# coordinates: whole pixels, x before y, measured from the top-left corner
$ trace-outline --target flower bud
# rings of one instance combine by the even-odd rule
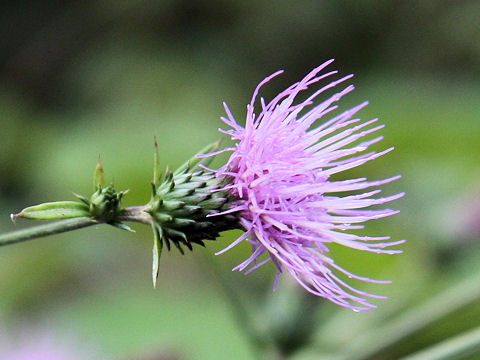
[[[90,199],[89,204],[90,216],[103,222],[109,223],[115,220],[123,208],[122,207],[121,200],[125,192],[116,192],[112,185],[105,187],[99,186],[97,190],[93,193]]]

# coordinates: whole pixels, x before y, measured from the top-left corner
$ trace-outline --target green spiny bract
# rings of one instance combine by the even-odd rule
[[[88,203],[91,216],[96,219],[103,221],[101,222],[109,223],[114,222],[117,217],[122,211],[123,209],[121,201],[123,196],[127,191],[116,192],[112,185],[104,187],[98,186],[96,190],[92,195]]]
[[[220,189],[224,184],[224,180],[217,179],[214,174],[202,169],[192,171],[188,166],[180,172],[175,174],[168,170],[163,180],[158,186],[154,185],[152,198],[145,211],[151,214],[155,229],[162,243],[164,242],[169,250],[171,241],[183,255],[182,245],[191,250],[194,243],[204,246],[203,240],[213,240],[217,238],[220,232],[238,227],[238,221],[235,215],[227,214],[206,217],[228,210],[235,199],[229,192]]]

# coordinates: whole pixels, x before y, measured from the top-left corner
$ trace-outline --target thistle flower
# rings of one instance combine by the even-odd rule
[[[97,164],[94,177],[95,192],[89,199],[79,195],[77,202],[67,201],[51,202],[29,207],[10,217],[40,220],[61,220],[54,223],[0,235],[0,246],[7,245],[103,223],[131,231],[125,222],[137,222],[151,226],[154,234],[152,275],[155,286],[159,268],[159,261],[164,243],[169,250],[171,243],[183,253],[185,248],[192,250],[193,244],[204,245],[204,240],[215,240],[222,231],[239,228],[246,232],[217,255],[244,241],[252,245],[252,255],[233,270],[246,270],[246,275],[271,260],[277,268],[274,290],[277,286],[279,276],[285,268],[298,283],[311,293],[357,311],[375,308],[365,298],[385,298],[356,289],[343,281],[338,275],[374,283],[389,283],[355,275],[336,264],[327,254],[331,243],[376,253],[396,254],[402,251],[389,248],[405,241],[390,241],[389,237],[360,236],[349,231],[363,228],[362,222],[394,215],[399,211],[388,209],[365,209],[371,206],[383,204],[402,197],[403,193],[385,197],[373,198],[380,190],[367,190],[397,180],[400,176],[371,181],[366,178],[343,180],[332,179],[333,175],[359,166],[390,152],[393,148],[378,152],[366,150],[381,140],[381,136],[368,140],[363,138],[381,129],[384,125],[374,125],[378,119],[366,121],[352,117],[368,103],[366,101],[324,122],[324,116],[337,109],[335,103],[355,88],[350,85],[317,105],[312,106],[319,95],[353,77],[348,75],[322,87],[304,100],[295,103],[296,95],[337,72],[320,73],[334,60],[330,60],[310,72],[305,78],[289,87],[268,103],[261,99],[261,110],[257,116],[254,112],[254,106],[260,87],[282,72],[277,72],[266,78],[258,85],[248,106],[245,128],[238,124],[225,103],[227,117],[222,119],[232,129],[222,131],[238,143],[233,147],[217,151],[218,143],[209,145],[174,172],[167,170],[164,177],[160,176],[158,147],[156,143],[151,201],[143,206],[123,207],[122,200],[127,191],[117,192],[112,185],[105,186],[102,163]],[[225,165],[215,171],[207,167],[215,155],[224,151],[233,151]]]
[[[252,255],[232,270],[247,270],[246,275],[271,260],[277,268],[274,290],[284,267],[309,293],[323,297],[337,304],[357,311],[375,308],[365,298],[385,298],[353,288],[336,275],[342,273],[350,278],[375,283],[389,283],[355,275],[337,265],[332,258],[327,256],[329,243],[334,243],[355,249],[378,253],[394,254],[402,251],[388,249],[405,241],[388,241],[390,237],[359,236],[348,231],[364,228],[363,222],[396,214],[397,210],[385,209],[380,210],[364,209],[370,206],[383,204],[402,197],[403,193],[387,197],[371,198],[381,190],[364,190],[394,181],[401,176],[395,176],[384,180],[368,181],[365,177],[346,180],[331,180],[332,175],[360,166],[391,151],[393,147],[380,152],[366,151],[371,145],[380,141],[382,136],[363,141],[364,137],[381,129],[384,125],[374,125],[378,119],[364,121],[352,117],[368,103],[364,102],[326,121],[325,116],[337,108],[336,102],[355,88],[350,85],[312,108],[315,99],[324,92],[349,79],[354,75],[349,75],[332,82],[316,91],[305,100],[294,104],[297,95],[319,81],[338,72],[319,73],[334,60],[330,60],[313,70],[300,81],[287,88],[267,104],[262,97],[260,113],[255,115],[254,105],[260,88],[283,71],[278,71],[265,79],[258,85],[248,106],[245,127],[240,126],[224,103],[227,116],[221,119],[232,129],[220,131],[229,135],[236,143],[235,147],[226,149],[233,152],[224,166],[214,171],[218,178],[226,179],[228,183],[221,191],[229,191],[238,199],[227,212],[237,215],[245,233],[218,254],[222,253],[245,241],[251,244]],[[359,194],[341,196],[337,194],[354,191]],[[315,125],[321,119],[323,123]]]

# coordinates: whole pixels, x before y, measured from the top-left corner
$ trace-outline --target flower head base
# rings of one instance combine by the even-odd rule
[[[216,190],[222,185],[213,173],[187,168],[175,173],[167,170],[164,178],[158,187],[154,187],[151,201],[146,210],[152,217],[152,222],[159,233],[161,239],[170,251],[170,242],[183,254],[182,245],[192,251],[192,244],[204,245],[204,240],[214,240],[218,237],[220,232],[236,228],[238,222],[234,215],[228,215],[208,218],[208,214],[213,214],[227,210],[232,197],[229,193]]]
[[[363,178],[339,181],[331,179],[331,175],[356,167],[379,157],[394,149],[390,148],[380,152],[366,152],[369,146],[381,140],[382,136],[363,141],[365,136],[381,129],[383,125],[372,126],[378,119],[363,122],[352,116],[367,104],[367,101],[330,119],[315,127],[315,123],[337,108],[334,103],[355,88],[351,85],[315,106],[311,106],[315,98],[323,92],[349,79],[352,75],[347,76],[326,85],[298,104],[294,103],[296,96],[313,84],[335,73],[334,71],[318,75],[333,59],[312,70],[303,80],[287,88],[267,104],[261,98],[261,111],[257,116],[254,112],[254,104],[260,87],[278,75],[280,71],[268,77],[258,85],[248,106],[245,127],[240,127],[225,104],[227,117],[221,119],[233,129],[222,132],[230,135],[237,143],[227,163],[215,172],[219,178],[229,178],[229,184],[225,187],[239,199],[232,210],[240,214],[240,221],[246,232],[220,253],[229,249],[241,242],[248,241],[252,247],[252,256],[233,269],[252,271],[271,260],[277,267],[276,287],[279,275],[284,267],[308,291],[342,306],[356,310],[368,310],[375,307],[364,298],[383,298],[353,288],[338,277],[334,272],[341,272],[349,277],[368,282],[387,283],[353,275],[337,265],[326,254],[328,250],[327,243],[335,243],[364,251],[393,254],[401,251],[388,248],[405,241],[387,241],[389,237],[359,236],[346,231],[364,228],[362,222],[392,215],[399,212],[391,209],[375,210],[365,210],[369,206],[381,204],[403,197],[403,193],[383,198],[371,198],[381,190],[363,191],[396,180],[399,176],[373,182]],[[336,193],[361,191],[357,195],[339,196]]]
[[[159,262],[164,242],[169,251],[172,243],[184,255],[183,246],[191,250],[193,244],[204,246],[204,240],[215,240],[220,232],[240,227],[236,216],[228,212],[234,197],[229,191],[218,190],[224,186],[226,180],[215,176],[215,174],[202,168],[209,164],[213,160],[214,156],[201,159],[202,155],[217,149],[220,144],[219,142],[208,145],[192,158],[173,172],[168,169],[162,180],[159,168],[158,144],[155,140],[154,167],[154,179],[152,183],[152,196],[150,202],[140,211],[148,214],[146,222],[152,225],[154,236],[152,275],[153,283],[155,288],[159,270]],[[223,216],[209,217],[211,215],[223,212]]]

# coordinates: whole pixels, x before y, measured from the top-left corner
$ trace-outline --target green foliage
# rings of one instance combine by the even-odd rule
[[[60,201],[56,202],[50,202],[28,207],[24,209],[18,214],[12,215],[12,219],[21,218],[37,220],[44,220],[63,219],[89,216],[90,213],[88,205],[79,202],[67,201]]]

